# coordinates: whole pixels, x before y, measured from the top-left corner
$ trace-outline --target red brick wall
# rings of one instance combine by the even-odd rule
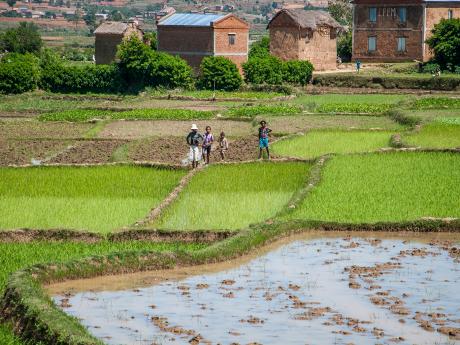
[[[452,9],[453,17],[456,18],[460,18],[460,4],[449,3],[451,4],[445,5],[442,7],[438,7],[434,5],[427,6],[426,11],[426,31],[425,35],[426,39],[431,36],[431,32],[436,24],[440,22],[442,18],[447,19],[448,17],[448,11]],[[433,55],[429,48],[430,47],[425,43],[424,57],[424,61],[428,61]]]
[[[354,7],[353,58],[363,61],[375,62],[410,61],[416,59],[420,61],[423,57],[423,7],[419,1],[359,1]],[[406,37],[406,52],[397,52],[398,37]],[[401,23],[399,19],[397,9],[402,6],[406,7],[407,22]],[[372,52],[368,52],[368,36],[376,37],[376,51]],[[377,22],[369,22],[369,7],[377,7]]]
[[[211,53],[213,50],[213,35],[211,27],[196,27],[174,26],[158,26],[158,50],[166,52],[206,52]]]

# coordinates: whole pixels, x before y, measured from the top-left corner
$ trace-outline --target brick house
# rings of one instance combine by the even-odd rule
[[[94,31],[95,35],[95,56],[96,64],[111,64],[115,59],[117,50],[117,46],[121,43],[123,39],[134,34],[138,35],[142,41],[143,33],[139,28],[136,22],[125,23],[123,22],[104,22]]]
[[[343,29],[341,25],[333,19],[329,13],[322,11],[306,11],[302,9],[285,9],[278,12],[273,18],[268,25],[270,36],[270,50],[271,54],[278,57],[283,60],[309,60],[313,65],[316,70],[336,69],[337,59],[337,33]]]
[[[443,1],[439,0],[353,0],[353,8],[353,59],[370,62],[391,62],[416,60],[421,61],[427,61],[433,56],[425,42],[434,27],[442,18],[460,18],[460,0]]]
[[[176,13],[163,19],[157,23],[157,29],[158,51],[162,51],[173,55],[177,55],[184,59],[197,71],[203,58],[207,56],[222,56],[227,58],[234,62],[241,71],[241,65],[248,59],[249,24],[232,14],[178,14]]]

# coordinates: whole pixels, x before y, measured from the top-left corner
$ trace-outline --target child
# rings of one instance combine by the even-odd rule
[[[198,128],[196,124],[192,124],[191,129],[191,131],[186,138],[187,143],[190,147],[190,150],[189,157],[192,162],[192,168],[196,168],[198,165],[198,161],[201,160],[201,156],[199,151],[199,147],[203,140],[203,139],[202,135],[198,133]]]
[[[202,151],[205,159],[205,163],[208,164],[209,164],[209,160],[212,146],[214,139],[213,135],[211,132],[211,127],[209,126],[206,127],[206,131],[204,134],[204,139],[202,147]]]
[[[262,153],[264,148],[265,148],[267,153],[268,159],[270,159],[269,146],[269,140],[268,136],[270,132],[272,132],[273,131],[266,126],[266,121],[262,120],[260,123],[261,127],[259,127],[259,160],[262,159]]]
[[[225,136],[225,134],[223,131],[220,133],[219,142],[219,146],[221,158],[221,160],[225,160],[225,153],[228,149],[228,142]]]

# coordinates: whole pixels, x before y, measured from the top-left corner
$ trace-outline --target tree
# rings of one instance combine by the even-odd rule
[[[6,1],[8,5],[12,8],[13,8],[17,1],[15,0],[8,0]]]
[[[250,49],[248,56],[250,58],[258,57],[261,58],[269,57],[270,55],[270,38],[266,36],[262,38],[258,41],[253,43]]]
[[[34,23],[21,22],[19,27],[6,30],[3,34],[0,34],[0,51],[4,51],[17,53],[24,54],[29,52],[30,53],[38,54],[43,46],[43,42],[40,35],[38,31],[38,27]]]
[[[426,42],[434,53],[434,60],[444,69],[448,68],[455,69],[455,66],[460,66],[460,18],[453,19],[443,19],[436,25],[432,31],[432,35]]]
[[[250,59],[245,63],[243,64],[243,68],[246,82],[256,84],[281,84],[283,81],[283,62],[279,58],[272,56],[263,58],[255,57]]]
[[[341,58],[342,62],[350,62],[352,57],[352,32],[350,31],[343,35],[339,36],[337,42],[337,55]]]
[[[157,33],[155,32],[149,32],[144,34],[144,41],[146,41],[149,45],[151,49],[156,51],[157,49]]]
[[[201,65],[200,64],[201,74],[199,84],[201,88],[213,90],[213,89],[220,90],[231,91],[239,89],[242,84],[242,78],[236,65],[230,60],[224,57],[216,57],[210,56],[203,59]]]
[[[38,57],[28,53],[26,54],[10,53],[3,56],[0,61],[0,93],[20,93],[33,90],[36,88],[40,77],[40,70],[38,64]]]
[[[309,83],[312,77],[313,65],[309,61],[291,60],[283,63],[283,81],[288,82],[286,83],[305,85]]]
[[[348,0],[329,0],[328,3],[328,10],[333,18],[342,25],[346,26],[351,27],[352,21],[352,8]]]
[[[130,84],[144,84],[146,78],[149,78],[146,74],[147,69],[154,53],[154,51],[150,49],[150,47],[143,43],[135,33],[122,42],[118,47],[117,56],[119,60],[118,64],[123,78]]]

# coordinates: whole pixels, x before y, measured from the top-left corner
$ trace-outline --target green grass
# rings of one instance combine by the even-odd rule
[[[285,104],[275,104],[259,105],[238,107],[230,108],[226,113],[227,116],[232,117],[254,117],[260,115],[275,115],[279,116],[297,114],[302,112],[302,107],[297,105],[288,104],[284,103]]]
[[[419,118],[423,122],[428,122],[433,121],[439,118],[458,117],[460,117],[460,109],[427,109],[423,110],[404,110],[404,114],[415,117]]]
[[[111,111],[91,109],[78,109],[49,113],[40,115],[38,119],[42,121],[59,121],[82,122],[97,119],[138,120],[142,119],[151,120],[180,120],[203,119],[208,119],[213,117],[214,113],[210,111],[205,111],[185,109],[178,109],[158,108],[156,109],[137,109],[125,111]]]
[[[101,255],[113,252],[140,250],[155,250],[162,251],[186,249],[191,250],[198,250],[205,246],[201,244],[156,243],[148,242],[134,241],[114,243],[112,242],[104,241],[99,243],[94,244],[59,242],[6,243],[0,243],[0,284],[0,294],[3,295],[4,290],[7,278],[11,273],[23,268],[39,263],[58,262],[63,262],[92,255]],[[10,328],[5,325],[0,325],[0,344],[5,345],[20,345],[24,343],[14,336]]]
[[[308,163],[294,163],[256,163],[222,166],[212,166],[195,176],[183,191],[177,201],[172,204],[164,213],[162,217],[152,226],[161,228],[187,230],[212,229],[241,229],[252,223],[260,222],[274,215],[288,202],[294,191],[300,187],[307,177],[310,167]]]
[[[403,137],[403,142],[413,146],[419,146],[425,148],[455,148],[460,147],[460,122],[457,124],[452,124],[448,122],[450,121],[454,123],[455,118],[445,119],[424,125],[418,132],[408,134]]]
[[[43,229],[62,228],[85,230],[102,233],[106,233],[124,226],[128,226],[147,215],[150,209],[160,203],[174,187],[185,173],[184,171],[174,171],[128,166],[109,166],[105,167],[46,167],[13,169],[15,168],[0,168],[0,228],[6,229],[21,228],[39,228]]]
[[[302,158],[312,158],[331,153],[349,153],[374,151],[380,148],[389,146],[389,142],[392,133],[388,131],[368,131],[354,130],[350,131],[330,130],[315,130],[301,136],[296,136],[290,139],[283,140],[278,142],[273,145],[273,152],[279,155]]]
[[[357,103],[329,103],[327,104],[323,104],[314,109],[315,111],[321,113],[345,113],[349,114],[353,113],[364,114],[382,114],[390,110],[392,106],[391,104],[371,104],[361,103],[363,104]]]
[[[460,205],[458,196],[460,195],[460,157],[454,154],[444,153],[422,153],[395,153],[341,156],[334,157],[324,168],[321,182],[312,191],[295,211],[286,217],[292,219],[304,219],[352,223],[395,222],[416,220],[422,217],[460,217]]]

